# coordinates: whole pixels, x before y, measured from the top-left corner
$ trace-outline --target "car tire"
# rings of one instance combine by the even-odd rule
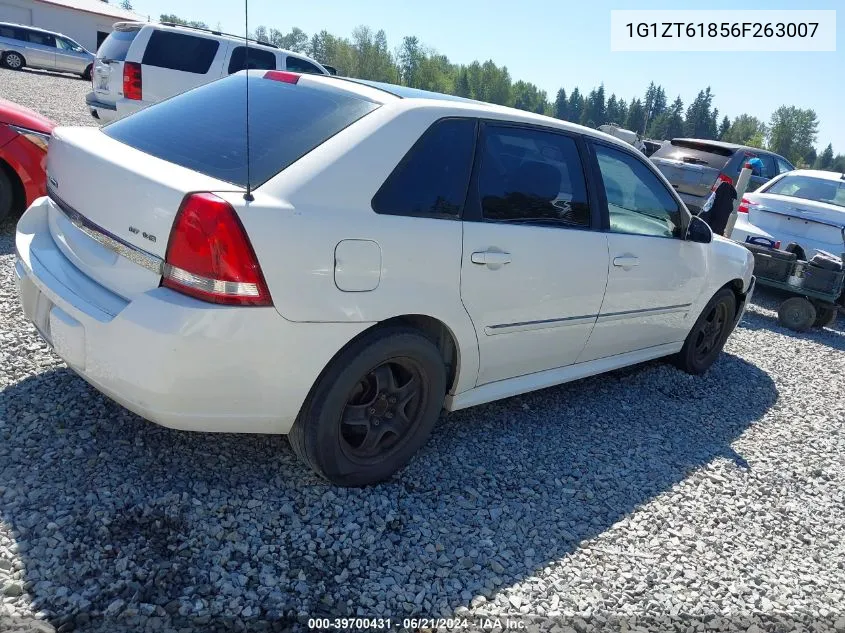
[[[82,80],[90,81],[92,78],[92,65],[89,64],[81,75]]]
[[[0,165],[0,222],[4,220],[11,212],[14,203],[15,195],[12,182],[7,175],[2,165]]]
[[[812,327],[817,328],[823,328],[832,326],[836,321],[838,313],[838,307],[834,305],[828,305],[818,304],[814,307],[816,308],[816,317]]]
[[[783,326],[797,332],[807,332],[814,324],[817,317],[817,312],[815,306],[807,299],[803,297],[791,297],[783,302],[779,307],[778,312],[778,322]]]
[[[372,330],[354,341],[339,353],[317,380],[288,436],[294,452],[320,476],[339,486],[366,486],[385,480],[402,468],[425,442],[442,410],[447,381],[445,364],[436,345],[418,330],[402,327]]]
[[[683,371],[695,375],[704,374],[712,365],[718,357],[725,343],[733,328],[736,316],[736,295],[729,289],[723,288],[709,301],[689,333],[680,352],[673,359],[676,366]]]
[[[8,51],[3,55],[2,60],[4,66],[12,70],[20,70],[24,68],[26,64],[24,57],[20,54],[14,51]]]

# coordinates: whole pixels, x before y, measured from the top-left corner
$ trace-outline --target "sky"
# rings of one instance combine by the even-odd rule
[[[664,87],[670,104],[678,94],[687,106],[701,89],[710,85],[721,117],[749,113],[768,123],[772,112],[782,104],[814,109],[820,122],[817,143],[819,153],[831,141],[835,152],[845,153],[845,84],[842,79],[845,62],[845,11],[837,17],[837,52],[769,52],[749,53],[723,52],[610,52],[610,9],[835,9],[845,5],[841,0],[817,0],[809,3],[781,0],[762,0],[749,4],[731,0],[685,1],[638,0],[634,2],[598,0],[427,0],[418,3],[399,0],[319,0],[315,2],[288,2],[284,0],[249,0],[249,29],[262,25],[286,32],[296,25],[309,35],[324,29],[335,35],[348,37],[358,24],[385,30],[392,51],[405,35],[413,35],[457,64],[491,59],[499,65],[506,65],[514,81],[521,79],[539,85],[552,101],[561,86],[569,94],[576,85],[584,93],[603,82],[608,96],[613,93],[629,102],[633,96],[642,97],[650,80]],[[244,33],[243,2],[227,0],[132,0],[136,12],[156,18],[162,13],[172,13],[238,34]]]

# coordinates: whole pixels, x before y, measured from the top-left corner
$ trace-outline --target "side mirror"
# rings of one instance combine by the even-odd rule
[[[687,230],[686,240],[693,242],[706,244],[711,242],[713,237],[713,231],[707,223],[698,216],[693,216],[690,221]]]

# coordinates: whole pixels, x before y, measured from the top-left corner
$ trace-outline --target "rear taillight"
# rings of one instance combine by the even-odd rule
[[[743,197],[740,204],[737,209],[738,213],[748,213],[750,206],[756,206],[756,203],[744,197]]]
[[[142,71],[141,64],[134,62],[125,62],[123,68],[123,94],[126,99],[137,100],[142,100]]]
[[[251,244],[235,211],[226,201],[211,193],[194,193],[185,198],[176,217],[168,242],[162,285],[179,292],[207,302],[229,305],[248,306],[271,306],[272,301],[259,264]]]
[[[297,84],[301,75],[297,73],[286,71],[274,71],[269,71],[264,74],[264,78],[282,82],[284,83]]]
[[[725,173],[720,173],[712,186],[711,191],[716,191],[723,181],[733,185],[733,179]]]

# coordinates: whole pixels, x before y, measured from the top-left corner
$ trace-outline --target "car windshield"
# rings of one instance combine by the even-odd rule
[[[780,195],[826,203],[845,208],[845,180],[834,180],[803,175],[788,174],[771,185],[764,193]]]

